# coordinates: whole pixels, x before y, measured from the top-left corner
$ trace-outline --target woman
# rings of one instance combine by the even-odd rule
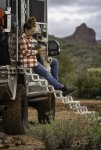
[[[44,51],[44,50],[40,48],[38,50],[37,46],[37,42],[36,39],[33,43],[33,37],[32,37],[35,31],[35,23],[33,20],[33,23],[27,22],[24,24],[23,30],[24,28],[24,33],[21,35],[19,43],[20,50],[19,51],[19,61],[22,66],[23,64],[23,67],[32,67],[34,72],[43,77],[48,81],[48,83],[52,85],[55,89],[56,90],[61,90],[63,92],[63,96],[65,96],[70,93],[74,91],[74,89],[71,89],[67,88],[56,80],[54,77],[53,78],[51,74],[41,63],[40,64],[37,60],[36,54],[39,53],[43,53]]]

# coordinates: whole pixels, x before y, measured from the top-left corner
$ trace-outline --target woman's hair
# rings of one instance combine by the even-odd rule
[[[36,27],[35,23],[32,23],[26,22],[23,27],[24,32],[26,28],[28,30],[29,30],[33,28],[34,27]]]
[[[36,18],[33,16],[29,18],[27,22],[31,23],[35,23],[36,22]]]
[[[25,29],[29,30],[33,27],[36,27],[36,19],[33,15],[33,17],[30,17],[26,23],[25,23],[23,27],[23,28],[25,32]]]

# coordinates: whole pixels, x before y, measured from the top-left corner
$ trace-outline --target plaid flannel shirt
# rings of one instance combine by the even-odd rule
[[[38,52],[39,51],[35,49],[37,42],[35,39],[33,43],[32,38],[33,37],[28,37],[24,32],[19,39],[19,61],[22,67],[33,67],[38,65],[38,64],[37,60],[36,55]]]

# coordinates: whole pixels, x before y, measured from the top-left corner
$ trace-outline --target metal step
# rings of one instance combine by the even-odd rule
[[[38,85],[45,88],[44,91],[44,92],[49,93],[54,93],[55,98],[57,99],[61,99],[63,103],[64,104],[69,106],[69,108],[75,111],[76,111],[77,114],[87,115],[88,114],[93,114],[94,116],[94,112],[92,111],[88,111],[87,107],[86,106],[82,106],[80,105],[80,101],[73,100],[73,97],[71,96],[65,96],[65,98],[62,94],[62,91],[56,90],[55,91],[54,87],[48,84],[47,80],[44,79],[37,74],[34,74],[32,70],[32,69],[25,71],[26,76],[30,76],[32,80],[28,85],[30,86],[34,86],[35,84],[35,82],[37,82],[37,86]],[[30,92],[29,95],[31,94]]]

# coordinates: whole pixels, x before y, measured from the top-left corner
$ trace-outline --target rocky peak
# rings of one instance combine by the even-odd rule
[[[76,27],[76,29],[72,36],[70,36],[70,38],[73,42],[89,45],[93,45],[97,44],[96,38],[96,34],[94,30],[92,28],[86,27],[88,26],[84,23],[83,22],[80,26]]]

